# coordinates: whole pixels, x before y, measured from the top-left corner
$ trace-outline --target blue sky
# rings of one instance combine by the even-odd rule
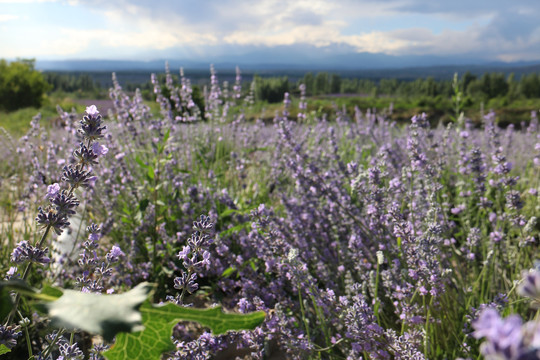
[[[174,0],[0,0],[0,58],[32,57],[41,60],[64,59],[96,59],[149,60],[166,58],[200,60],[206,57],[218,57],[232,51],[249,52],[264,48],[302,45],[327,51],[384,53],[390,55],[422,55],[478,57],[499,61],[540,60],[540,0],[493,0],[489,1],[461,0],[444,1],[428,0],[293,0]]]

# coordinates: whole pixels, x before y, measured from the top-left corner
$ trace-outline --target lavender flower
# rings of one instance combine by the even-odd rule
[[[106,146],[101,144],[97,142],[94,142],[92,145],[92,149],[93,153],[97,155],[99,158],[99,156],[103,156],[107,154],[109,150]]]
[[[78,131],[83,137],[86,141],[91,142],[98,140],[104,137],[103,133],[107,126],[102,126],[102,118],[97,109],[95,105],[92,105],[86,108],[87,113],[80,122],[81,127]]]
[[[77,344],[78,343],[75,343],[71,345],[67,342],[62,344],[59,347],[59,351],[64,360],[83,360],[84,358],[84,354],[79,348]]]
[[[110,252],[106,255],[107,261],[112,264],[118,262],[120,258],[121,257],[125,256],[125,253],[116,245],[112,247]]]
[[[53,208],[49,207],[44,210],[43,208],[39,207],[38,210],[38,214],[36,220],[40,227],[44,229],[49,227],[53,229],[58,236],[62,233],[63,229],[67,228],[70,224],[68,221],[67,215],[64,213],[60,213],[56,212]]]
[[[68,165],[63,168],[62,180],[69,184],[73,189],[78,188],[79,186],[87,188],[91,185],[93,179],[91,171],[85,171],[81,168]]]
[[[540,307],[540,266],[537,267],[528,271],[523,271],[523,279],[521,283],[518,288],[518,293],[523,296],[532,299],[534,307]]]
[[[472,323],[475,330],[473,336],[478,339],[485,338],[486,340],[481,346],[481,352],[484,357],[489,360],[502,359],[514,360],[515,359],[536,359],[540,351],[540,343],[538,340],[538,333],[540,330],[540,323],[536,322],[531,322],[523,325],[521,318],[517,315],[512,315],[504,319],[500,317],[497,311],[492,308],[486,308],[480,315],[477,320]]]
[[[182,291],[174,298],[168,296],[168,299],[180,304],[182,303],[186,292],[191,294],[198,289],[198,285],[196,281],[198,277],[197,273],[201,272],[204,267],[210,266],[210,256],[209,247],[213,242],[214,225],[208,216],[201,215],[198,221],[193,221],[193,228],[195,231],[187,241],[187,245],[177,254],[178,259],[182,260],[182,264],[187,271],[182,270],[181,276],[174,279],[174,288]]]
[[[82,142],[79,147],[73,152],[73,156],[75,159],[77,164],[78,164],[83,167],[85,166],[89,166],[94,165],[98,163],[97,160],[98,156],[93,150],[93,145],[92,148],[87,148]]]
[[[63,189],[62,192],[53,197],[49,198],[52,205],[57,214],[63,214],[67,216],[75,215],[76,211],[75,210],[78,206],[80,204],[78,199],[71,193]]]
[[[0,324],[0,344],[4,345],[9,349],[11,349],[15,347],[17,343],[17,338],[22,335],[22,332],[20,331],[18,326],[5,326]]]
[[[193,273],[189,274],[184,272],[180,277],[176,277],[174,280],[174,288],[180,290],[184,290],[184,289],[191,294],[197,290],[198,289],[198,285],[196,282],[197,278],[197,274]]]
[[[48,198],[53,198],[57,195],[56,194],[60,192],[60,186],[58,183],[54,183],[54,184],[48,186],[47,189],[47,193],[45,197]]]
[[[27,241],[21,241],[13,251],[11,255],[11,261],[17,264],[27,261],[34,262],[40,264],[47,264],[50,262],[50,258],[47,256],[48,252],[48,247],[43,250],[35,247],[31,245],[29,245]]]

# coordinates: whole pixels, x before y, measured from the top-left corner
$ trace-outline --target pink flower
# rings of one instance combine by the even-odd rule
[[[95,105],[91,105],[87,107],[86,108],[86,113],[91,116],[97,116],[99,113],[96,106]]]
[[[45,197],[46,198],[51,198],[55,197],[58,192],[59,194],[60,189],[60,185],[58,183],[54,183],[54,184],[48,186],[47,189],[47,193]]]
[[[104,145],[99,144],[98,142],[94,142],[92,145],[92,150],[96,155],[101,156],[105,155],[108,153],[109,149]]]

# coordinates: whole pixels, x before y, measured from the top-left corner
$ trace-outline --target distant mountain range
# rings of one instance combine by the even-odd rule
[[[351,76],[413,78],[421,76],[433,76],[437,78],[451,77],[455,72],[462,73],[466,71],[481,73],[488,71],[516,72],[517,74],[540,70],[540,61],[507,63],[463,56],[424,56],[416,55],[398,56],[376,53],[356,53],[343,49],[315,48],[308,46],[280,46],[272,48],[263,48],[238,51],[207,58],[175,59],[158,59],[150,61],[85,59],[77,60],[36,60],[36,69],[47,71],[117,72],[128,71],[163,72],[166,60],[175,74],[180,67],[192,70],[208,70],[211,63],[219,70],[230,72],[238,65],[243,72],[276,73],[319,71],[331,71]]]

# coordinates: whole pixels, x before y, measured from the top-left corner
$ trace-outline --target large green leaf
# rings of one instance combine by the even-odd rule
[[[135,359],[154,360],[159,360],[163,352],[174,350],[174,345],[171,340],[173,328],[179,321],[194,321],[210,328],[214,334],[222,334],[229,330],[245,330],[252,329],[264,322],[265,312],[256,312],[248,314],[234,314],[224,313],[220,307],[205,309],[198,309],[180,306],[170,303],[163,305],[155,305],[145,302],[140,308],[143,318],[144,331],[134,333],[121,333],[117,335],[116,342],[110,350],[104,353],[105,357],[109,360]]]
[[[2,355],[10,352],[11,350],[4,345],[5,344],[0,344],[0,355]]]
[[[153,287],[148,283],[142,283],[129,291],[119,295],[102,295],[70,290],[63,290],[63,295],[55,301],[38,304],[36,307],[49,315],[53,326],[65,328],[69,330],[82,330],[94,334],[101,334],[106,341],[112,341],[115,335],[120,332],[130,332],[142,330],[142,317],[138,309],[147,298]]]
[[[0,322],[7,317],[12,310],[13,308],[13,304],[10,293],[9,292],[5,287],[0,285]]]
[[[0,321],[7,317],[12,310],[13,306],[12,298],[10,292],[15,291],[21,294],[28,295],[33,297],[37,297],[41,296],[37,290],[31,287],[23,281],[19,279],[11,279],[13,280],[0,281]]]

